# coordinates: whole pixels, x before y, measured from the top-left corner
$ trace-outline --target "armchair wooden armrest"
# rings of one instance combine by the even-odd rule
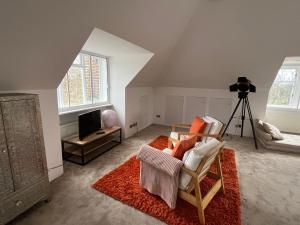
[[[191,126],[191,124],[172,124],[172,130],[173,132],[177,130],[175,129],[178,128],[189,129]]]
[[[181,169],[182,171],[193,177],[197,178],[198,176],[198,174],[184,166],[182,166]]]

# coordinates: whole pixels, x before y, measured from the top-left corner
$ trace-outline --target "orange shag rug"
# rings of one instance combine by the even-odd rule
[[[151,194],[139,186],[140,163],[135,156],[97,181],[92,187],[101,192],[105,193],[113,198],[133,207],[162,221],[168,224],[176,225],[195,224],[199,224],[199,221],[196,207],[195,207],[179,198],[177,200],[177,204],[175,209],[171,210],[163,200],[156,196]],[[206,225],[241,225],[240,191],[235,160],[235,154],[233,150],[225,149],[222,164],[222,169],[224,178],[225,194],[220,191],[212,200],[205,210]],[[150,145],[161,150],[167,147],[167,136],[160,136],[153,141]],[[201,183],[201,188],[204,194],[212,184],[209,178],[205,178]]]

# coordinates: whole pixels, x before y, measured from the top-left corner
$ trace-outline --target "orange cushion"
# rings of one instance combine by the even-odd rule
[[[192,133],[203,133],[203,132],[205,129],[207,125],[207,123],[201,118],[197,116],[193,121],[191,125],[190,130],[189,132]]]
[[[185,152],[189,150],[191,148],[195,146],[197,140],[197,136],[194,135],[190,137],[181,141],[178,141],[172,151],[172,156],[180,160],[182,160],[183,157]]]

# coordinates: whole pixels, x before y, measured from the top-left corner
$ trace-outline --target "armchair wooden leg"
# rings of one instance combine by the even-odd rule
[[[205,225],[205,218],[203,206],[202,201],[202,199],[200,187],[200,183],[198,178],[193,178],[194,180],[195,192],[197,204],[198,217],[199,217],[200,224]]]
[[[223,148],[220,154],[221,154],[221,161],[225,160],[224,159],[224,150]]]
[[[225,193],[224,183],[223,179],[222,170],[220,158],[220,156],[219,154],[216,158],[217,176],[218,175],[221,180],[222,190],[223,193]]]

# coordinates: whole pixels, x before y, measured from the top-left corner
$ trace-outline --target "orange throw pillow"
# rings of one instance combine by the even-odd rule
[[[203,133],[204,133],[205,127],[206,129],[207,124],[203,119],[197,116],[193,121],[189,132],[194,134]],[[197,139],[199,141],[203,140],[201,139],[203,138],[199,136]]]
[[[178,141],[172,151],[172,156],[180,160],[182,160],[184,153],[193,147],[194,147],[197,141],[197,135],[196,137],[195,135],[181,141]]]
[[[203,132],[205,129],[207,125],[207,123],[201,118],[197,116],[193,121],[191,125],[190,130],[189,132],[192,133],[196,134],[199,133],[203,133]]]

